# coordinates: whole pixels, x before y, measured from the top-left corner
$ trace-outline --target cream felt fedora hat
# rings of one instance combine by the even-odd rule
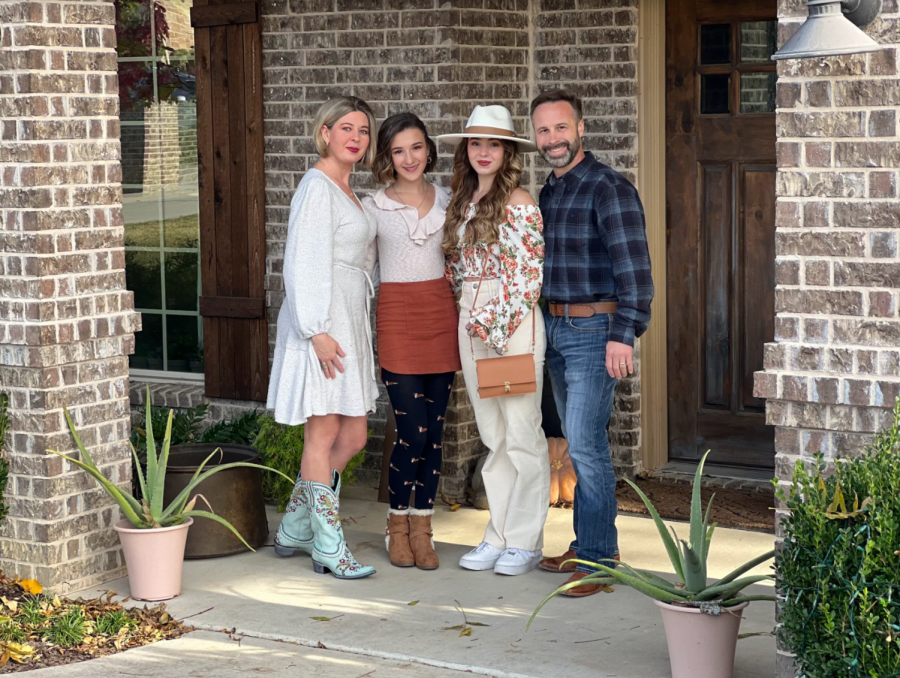
[[[532,152],[537,150],[537,145],[527,139],[517,136],[515,132],[512,117],[507,108],[501,105],[494,105],[480,106],[475,107],[466,124],[462,134],[447,134],[436,136],[439,140],[454,144],[469,138],[487,138],[507,140],[517,144],[521,152]]]

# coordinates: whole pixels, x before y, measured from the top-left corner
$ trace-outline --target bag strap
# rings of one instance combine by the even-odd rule
[[[482,271],[476,290],[475,296],[473,300],[473,308],[475,308],[477,304],[477,300],[486,270],[486,265],[490,252],[490,246],[486,245],[485,253],[482,262]],[[536,349],[535,330],[536,320],[534,316],[532,318],[532,354],[534,355]],[[470,334],[470,349],[473,361],[473,362],[477,361],[474,352],[474,345],[472,336]],[[532,308],[531,313],[534,314],[537,303]]]

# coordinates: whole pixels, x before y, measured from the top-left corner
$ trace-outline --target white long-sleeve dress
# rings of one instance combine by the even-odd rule
[[[292,200],[283,270],[285,297],[278,317],[276,343],[267,404],[280,424],[297,425],[305,423],[309,417],[330,414],[361,416],[374,411],[378,392],[376,382],[368,307],[373,290],[370,275],[374,260],[375,221],[321,171],[312,168],[302,179]],[[345,371],[333,379],[326,378],[311,342],[312,336],[325,332],[335,339],[346,354],[341,360]]]

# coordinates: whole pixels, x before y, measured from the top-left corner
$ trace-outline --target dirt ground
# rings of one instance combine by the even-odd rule
[[[711,496],[715,493],[711,521],[725,527],[746,529],[774,533],[774,494],[745,490],[710,488],[703,488],[701,496],[704,511]],[[638,479],[637,484],[650,500],[663,518],[688,521],[690,517],[691,485],[684,483],[665,483],[650,479]],[[624,482],[620,482],[616,494],[620,512],[647,514],[647,510],[635,491]]]

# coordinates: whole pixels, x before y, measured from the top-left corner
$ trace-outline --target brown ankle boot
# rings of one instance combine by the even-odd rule
[[[434,511],[430,510],[410,509],[410,536],[409,543],[415,557],[415,564],[419,569],[432,570],[439,568],[439,560],[433,548],[433,535],[431,522]]]
[[[385,540],[392,565],[400,567],[412,567],[417,563],[410,546],[410,534],[409,509],[389,509]]]

